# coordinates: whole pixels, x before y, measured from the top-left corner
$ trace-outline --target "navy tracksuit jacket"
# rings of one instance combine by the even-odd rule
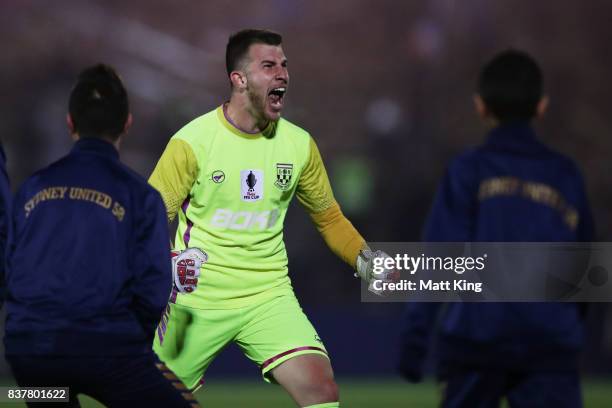
[[[451,163],[441,183],[425,228],[424,241],[465,242],[469,241],[492,242],[522,241],[526,242],[591,241],[593,232],[592,221],[583,181],[579,171],[570,159],[553,151],[537,140],[533,131],[526,123],[515,123],[492,129],[484,144],[459,156]],[[451,303],[445,305],[440,317],[438,331],[439,361],[441,373],[448,367],[503,367],[519,369],[551,370],[576,368],[577,355],[583,343],[583,327],[579,305],[569,303]],[[408,305],[402,341],[403,352],[402,363],[413,367],[404,367],[403,371],[420,372],[432,329],[438,319],[441,303],[413,303]],[[481,188],[488,182],[507,177],[538,184],[562,197],[567,205],[554,207],[543,202],[519,195],[495,194],[482,194]]]
[[[29,178],[20,188],[14,199],[12,222],[14,233],[9,245],[6,279],[7,291],[7,312],[5,346],[7,355],[110,356],[134,355],[150,353],[154,332],[171,290],[172,278],[168,246],[169,236],[164,204],[159,194],[141,177],[120,162],[117,150],[108,142],[94,138],[80,138],[68,155]]]
[[[5,279],[5,254],[9,232],[10,216],[11,204],[12,206],[9,178],[6,169],[6,159],[3,147],[0,144],[0,309],[4,301]]]

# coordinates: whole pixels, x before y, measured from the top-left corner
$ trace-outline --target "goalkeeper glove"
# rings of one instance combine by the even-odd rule
[[[399,272],[394,268],[386,268],[385,265],[384,259],[388,258],[393,259],[383,251],[379,250],[373,251],[368,248],[360,251],[356,264],[356,275],[368,283],[368,290],[377,295],[382,296],[384,291],[375,289],[374,284],[375,281],[390,282],[396,282],[399,278]],[[378,261],[376,266],[383,269],[380,271],[374,271],[375,264],[375,260],[380,258],[383,258]]]
[[[174,286],[179,293],[190,293],[196,290],[202,266],[207,262],[208,258],[207,254],[198,248],[189,248],[181,251],[171,251],[171,256],[172,267]]]

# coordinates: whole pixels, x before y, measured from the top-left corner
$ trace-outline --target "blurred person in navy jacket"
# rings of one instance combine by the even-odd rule
[[[554,151],[539,141],[530,125],[531,120],[545,113],[549,101],[543,93],[543,77],[537,63],[524,52],[509,50],[499,54],[484,66],[480,74],[475,104],[478,114],[492,127],[483,144],[460,155],[451,162],[440,185],[425,227],[424,240],[430,242],[556,242],[591,241],[593,232],[592,219],[581,174],[572,160]],[[421,381],[426,353],[436,325],[437,375],[445,385],[442,407],[497,407],[505,396],[512,407],[581,407],[582,402],[578,372],[578,354],[583,344],[583,325],[580,306],[571,303],[446,303],[408,303],[400,359],[400,372],[407,380]],[[540,194],[522,194],[521,189],[499,188],[506,183],[517,183],[542,190]],[[542,200],[544,193],[556,200]]]
[[[168,244],[169,238],[165,208],[160,196],[144,179],[119,161],[118,148],[132,121],[127,93],[119,77],[111,67],[99,64],[81,72],[70,96],[68,126],[75,143],[69,154],[30,177],[15,195],[12,220],[13,232],[7,254],[7,314],[5,342],[6,356],[19,386],[70,387],[70,406],[80,406],[76,395],[83,392],[111,407],[144,406],[190,407],[195,403],[192,396],[155,356],[151,346],[156,326],[167,303],[172,285],[172,275]]]
[[[8,230],[10,223],[11,196],[9,179],[6,169],[6,156],[2,145],[0,143],[0,310],[3,304],[5,295],[5,256],[8,237]]]

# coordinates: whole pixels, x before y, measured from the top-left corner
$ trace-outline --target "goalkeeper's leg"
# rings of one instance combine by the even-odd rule
[[[291,396],[300,407],[309,407],[326,408],[339,407],[339,397],[338,388],[334,378],[332,368],[329,359],[321,355],[313,354],[305,354],[289,359],[271,371],[274,380],[282,386]]]
[[[189,389],[195,392],[203,382],[203,376],[211,362],[232,339],[241,323],[240,314],[242,309],[214,310],[195,309],[177,304],[171,303],[162,317],[158,328],[153,346],[155,353]]]
[[[338,407],[338,391],[327,352],[321,339],[301,308],[293,293],[288,293],[254,306],[244,314],[246,320],[244,326],[234,340],[240,346],[248,357],[260,366],[264,380],[282,385],[301,408],[311,406],[325,408]]]

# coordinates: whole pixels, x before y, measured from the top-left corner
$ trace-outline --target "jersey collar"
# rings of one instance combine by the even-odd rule
[[[269,122],[265,129],[260,132],[252,133],[246,132],[240,129],[226,116],[224,107],[225,103],[217,108],[217,116],[219,120],[227,130],[238,136],[249,139],[253,139],[263,137],[269,138],[273,136],[275,131],[276,126],[276,122]]]

